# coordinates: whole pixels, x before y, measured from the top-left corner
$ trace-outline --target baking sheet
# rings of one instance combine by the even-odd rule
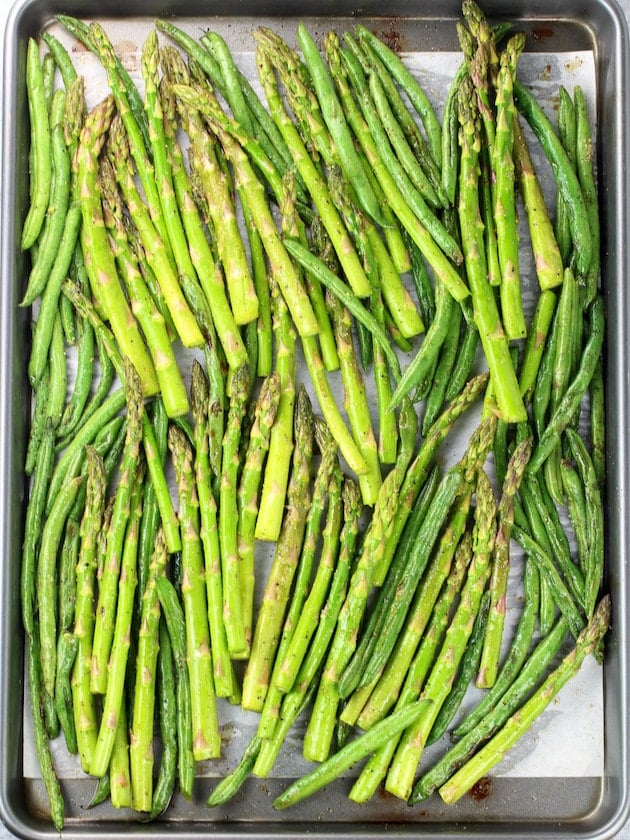
[[[603,706],[602,669],[589,657],[576,678],[569,683],[528,734],[493,772],[494,777],[544,778],[601,777],[604,766]],[[519,78],[535,89],[537,97],[554,122],[558,87],[561,83],[571,92],[575,84],[583,88],[592,115],[596,114],[596,79],[595,56],[592,51],[561,53],[523,53],[519,66]],[[198,778],[223,776],[235,766],[251,736],[255,733],[258,717],[220,700],[219,712],[224,748],[221,759],[197,765]],[[404,52],[401,56],[420,81],[439,113],[449,84],[462,59],[460,52]],[[140,50],[152,21],[107,21],[103,24],[128,70],[141,89]],[[77,71],[85,76],[88,107],[92,107],[108,93],[106,78],[96,58],[58,26],[53,31],[70,49]],[[302,727],[299,723],[289,736],[271,774],[272,779],[294,778],[310,768],[301,756]],[[258,89],[254,55],[244,30],[235,37],[229,30],[222,32],[232,47],[236,62]],[[516,549],[513,558],[505,639],[509,641],[513,627],[520,614],[520,554]],[[63,779],[85,778],[75,756],[68,756],[61,736],[54,745],[54,757],[59,776]],[[26,710],[24,722],[23,778],[38,778],[40,774],[33,746],[30,713]],[[522,273],[526,279],[524,305],[528,315],[532,312],[537,292],[529,251],[526,247],[521,249]],[[472,411],[454,439],[449,438],[445,457],[453,460],[460,455],[478,416]],[[426,750],[421,767],[429,767],[433,758],[445,749],[445,740]],[[531,146],[537,166],[544,174],[547,163],[533,142]],[[180,24],[194,37],[201,33],[199,20]],[[269,547],[258,546],[263,570],[270,560]],[[473,688],[466,697],[465,706],[471,707],[482,693]],[[332,381],[341,405],[343,401],[337,376]],[[551,174],[541,178],[543,186],[554,186]],[[525,221],[521,217],[522,241],[528,240]],[[280,33],[290,41],[292,30],[288,27]],[[263,571],[258,578],[260,591],[264,585]],[[580,727],[575,726],[576,709],[580,717]],[[355,776],[359,769],[352,769],[346,775]],[[548,206],[553,207],[548,190]],[[302,381],[309,383],[301,370]]]

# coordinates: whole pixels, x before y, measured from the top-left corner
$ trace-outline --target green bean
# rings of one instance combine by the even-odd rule
[[[27,633],[33,633],[34,607],[36,596],[36,574],[37,552],[40,541],[43,516],[48,486],[54,463],[54,430],[49,417],[42,442],[39,448],[32,479],[26,511],[21,566],[21,587],[22,619],[24,628]]]
[[[359,25],[357,29],[360,38],[368,42],[409,98],[424,126],[432,156],[439,171],[442,167],[441,128],[433,106],[425,92],[397,54],[364,27]]]
[[[38,558],[36,578],[37,592],[37,605],[40,623],[40,640],[42,656],[42,677],[45,691],[53,697],[55,683],[57,630],[58,624],[55,580],[56,576],[57,556],[63,527],[84,477],[78,475],[67,481],[56,496],[43,526]]]
[[[62,831],[65,819],[64,814],[65,806],[62,792],[53,762],[44,721],[42,707],[42,699],[43,691],[38,627],[34,627],[34,632],[27,635],[27,660],[29,680],[29,697],[34,730],[35,747],[44,783],[49,800],[51,818],[56,831]]]
[[[408,364],[395,388],[390,405],[393,409],[404,396],[413,392],[416,388],[424,383],[438,358],[440,350],[448,333],[453,311],[458,304],[451,295],[443,283],[438,282],[436,290],[436,309],[434,317],[413,360]]]
[[[179,782],[183,795],[189,799],[192,794],[192,784],[194,772],[194,761],[192,747],[192,731],[190,681],[188,673],[186,647],[186,631],[184,615],[175,587],[166,577],[158,577],[157,584],[158,596],[162,607],[171,644],[176,675],[177,737]]]
[[[31,201],[22,227],[21,242],[21,250],[27,250],[34,245],[42,229],[48,209],[52,177],[51,133],[45,96],[44,81],[37,40],[29,37],[26,55],[26,79],[27,95],[30,123],[30,139],[32,151],[31,184]]]
[[[559,137],[573,167],[575,170],[576,164],[576,117],[575,106],[568,91],[564,86],[560,86],[558,93],[558,115],[557,120]],[[565,203],[560,193],[556,198],[556,209],[555,232],[564,265],[569,265],[572,244],[568,218]]]
[[[547,415],[551,398],[553,374],[553,367],[556,355],[558,332],[555,328],[556,315],[551,328],[551,332],[544,346],[539,365],[532,394],[532,411],[535,429],[538,436],[542,436],[547,422]]]
[[[455,202],[458,181],[459,151],[458,138],[459,126],[457,104],[458,90],[462,80],[468,74],[468,67],[466,62],[462,62],[448,89],[444,105],[442,119],[441,151],[442,167],[441,174],[442,186],[451,205]]]
[[[247,777],[251,772],[255,763],[264,740],[255,734],[245,750],[238,765],[228,774],[219,781],[208,798],[207,803],[208,807],[214,807],[228,802],[238,791]]]
[[[585,625],[585,621],[575,601],[565,585],[549,554],[542,549],[540,545],[518,526],[514,524],[513,531],[514,538],[534,561],[538,567],[540,575],[547,581],[554,600],[560,611],[565,618],[572,634],[576,639]]]
[[[81,318],[79,322],[81,332],[77,349],[77,363],[72,394],[66,405],[57,428],[57,437],[64,437],[72,434],[80,422],[82,414],[90,395],[93,381],[95,336],[93,328],[86,320]],[[63,300],[68,300],[64,295]]]
[[[30,429],[27,446],[24,469],[25,473],[30,476],[33,472],[48,418],[48,407],[50,387],[50,367],[47,359],[42,375],[34,390],[34,396],[35,402],[32,412]]]
[[[538,512],[541,521],[549,540],[549,544],[554,561],[567,583],[574,599],[583,607],[585,603],[584,598],[584,578],[579,568],[572,562],[568,540],[557,517],[557,511],[553,508],[555,518],[551,513],[553,503],[551,499],[547,500],[541,483],[537,481],[536,476],[526,476],[525,483]]]
[[[77,77],[76,69],[65,46],[50,32],[43,32],[41,37],[48,48],[56,64],[60,71],[64,85],[68,89]]]
[[[48,356],[48,352],[62,284],[65,280],[71,263],[77,240],[81,221],[81,213],[80,206],[74,202],[69,209],[54,261],[51,269],[41,298],[37,321],[33,330],[31,352],[28,369],[29,380],[33,388],[40,381]]]
[[[590,309],[590,333],[582,357],[579,368],[566,392],[549,421],[540,439],[532,456],[528,469],[531,473],[535,474],[558,444],[561,435],[571,422],[590,383],[599,359],[603,343],[604,333],[604,305],[602,297],[598,295]]]
[[[367,215],[379,223],[382,223],[379,203],[364,169],[363,163],[356,151],[351,133],[345,119],[343,109],[338,99],[334,84],[329,72],[310,33],[303,24],[298,24],[297,37],[317,95],[324,119],[332,137],[343,171],[355,190],[357,200]]]
[[[587,106],[583,89],[577,85],[574,90],[574,97],[576,116],[576,155],[577,173],[584,199],[592,243],[592,251],[591,260],[584,277],[586,286],[585,305],[590,305],[597,296],[600,265],[600,219],[597,187],[594,168],[594,151]]]
[[[65,342],[59,313],[57,312],[54,323],[49,355],[50,372],[49,399],[47,411],[55,428],[58,427],[65,406],[68,375]]]
[[[526,403],[532,399],[541,362],[544,356],[548,333],[552,322],[557,300],[557,294],[549,288],[541,292],[530,325],[528,335],[521,365],[519,383],[520,390]]]
[[[534,96],[521,82],[515,79],[514,88],[516,103],[533,130],[551,165],[558,188],[566,205],[576,256],[576,267],[579,274],[585,276],[591,264],[594,243],[590,225],[590,219],[583,193],[577,176],[554,128]]]
[[[369,330],[382,348],[390,364],[391,373],[397,380],[400,374],[400,368],[398,359],[392,348],[387,335],[371,313],[337,276],[330,270],[320,258],[315,256],[300,241],[287,237],[283,240],[288,251],[314,279],[318,281],[338,297],[350,312]]]
[[[177,719],[176,690],[171,643],[165,621],[160,621],[160,628],[158,662],[158,708],[160,735],[162,750],[161,760],[152,800],[151,819],[156,818],[165,810],[173,794],[177,772]],[[185,796],[188,792],[183,790]]]
[[[70,466],[73,460],[86,444],[91,442],[103,424],[118,414],[125,405],[125,388],[117,388],[75,435],[73,439],[55,465],[48,492],[46,510],[49,511],[51,506],[64,484]]]
[[[435,297],[433,287],[420,249],[406,231],[403,231],[403,238],[410,254],[411,266],[411,274],[419,305],[421,317],[426,328],[429,327],[435,315]]]
[[[386,93],[378,76],[374,74],[370,80],[370,88],[378,115],[391,143],[393,148],[413,186],[418,190],[428,204],[435,209],[440,208],[442,204],[436,192],[405,137],[404,132],[397,120],[388,101]]]
[[[78,753],[77,737],[73,712],[72,691],[70,681],[70,676],[77,654],[79,643],[79,638],[67,629],[59,637],[57,653],[57,667],[54,702],[65,740],[66,747],[69,753],[73,755]]]
[[[87,808],[91,808],[96,807],[106,801],[110,797],[111,787],[110,773],[109,771],[99,778],[92,797],[86,807]]]
[[[70,157],[64,137],[64,129],[66,92],[58,88],[53,95],[50,120],[52,171],[49,193],[49,208],[37,244],[37,253],[30,272],[25,293],[20,306],[30,306],[43,292],[51,269],[53,265],[64,229],[70,198]]]
[[[588,560],[585,571],[584,602],[587,617],[591,617],[594,611],[602,579],[604,559],[604,525],[602,499],[598,483],[595,467],[584,442],[578,433],[571,429],[567,429],[566,433],[569,440],[571,452],[576,462],[578,470],[584,489],[587,533],[589,542]]]
[[[425,408],[422,424],[422,432],[424,436],[439,414],[444,403],[446,391],[451,382],[454,367],[457,357],[461,354],[462,348],[460,337],[461,322],[463,318],[461,306],[455,305],[452,311],[450,323],[446,335],[442,344],[435,372],[432,379],[432,383],[426,399]],[[470,359],[470,353],[466,358]],[[474,345],[476,349],[476,340]]]
[[[560,467],[568,514],[572,525],[577,545],[577,555],[579,566],[584,577],[590,560],[589,555],[590,549],[584,488],[582,481],[576,469],[567,459],[562,459]]]

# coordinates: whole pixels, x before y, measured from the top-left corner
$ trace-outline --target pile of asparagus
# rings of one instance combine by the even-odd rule
[[[261,99],[218,34],[208,31],[197,41],[169,20],[157,20],[141,50],[142,85],[135,86],[102,26],[60,15],[60,24],[99,58],[110,92],[88,111],[85,84],[63,42],[48,31],[27,44],[27,94],[31,121],[30,200],[20,243],[32,262],[21,305],[33,309],[33,330],[28,372],[35,402],[24,471],[30,480],[22,559],[22,608],[35,739],[55,827],[64,826],[64,804],[49,745],[60,733],[86,773],[99,780],[95,798],[155,819],[165,811],[175,789],[190,798],[196,763],[220,757],[222,702],[259,714],[258,729],[237,767],[210,793],[209,806],[227,802],[250,774],[268,776],[295,721],[305,715],[304,757],[318,764],[272,803],[284,809],[368,758],[348,795],[363,803],[380,787],[413,804],[436,791],[452,803],[500,760],[592,652],[601,661],[611,604],[602,596],[604,443],[602,363],[605,312],[599,287],[599,229],[591,131],[583,92],[560,90],[557,130],[516,73],[525,38],[506,24],[492,29],[473,0],[465,0],[458,28],[462,66],[445,95],[442,119],[402,59],[365,27],[323,37],[321,50],[303,23],[296,30],[297,50],[267,27],[254,32]],[[523,607],[513,639],[504,632],[512,540],[523,548]],[[557,186],[557,205],[547,209],[528,147],[528,125],[549,160]],[[540,292],[529,324],[522,303],[519,247],[530,247]],[[460,417],[482,405],[461,459],[446,468],[444,450]],[[434,765],[418,773],[424,748],[451,729],[454,743]],[[461,715],[463,697],[472,683],[486,692],[472,714]],[[263,547],[273,548],[260,604],[255,595]],[[529,241],[519,243],[518,212],[526,214]]]

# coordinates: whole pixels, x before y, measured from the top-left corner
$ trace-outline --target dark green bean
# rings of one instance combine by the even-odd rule
[[[595,468],[586,446],[580,435],[574,429],[567,429],[566,433],[569,441],[570,449],[577,466],[584,489],[587,531],[589,542],[588,561],[585,572],[585,608],[588,618],[593,614],[602,580],[604,559],[604,518],[602,500]]]
[[[559,100],[558,107],[558,133],[563,146],[574,168],[576,164],[576,118],[575,107],[570,95],[564,86],[560,86],[558,93]],[[556,203],[555,233],[564,265],[569,265],[572,244],[570,228],[565,204],[561,194],[557,194]]]
[[[583,90],[579,85],[574,88],[574,96],[576,116],[576,155],[577,173],[585,203],[589,229],[591,234],[591,260],[584,276],[586,286],[585,305],[589,306],[597,296],[600,265],[600,220],[597,185],[595,177],[594,158],[594,150],[587,106]]]
[[[538,566],[539,572],[547,580],[555,602],[566,621],[573,636],[577,637],[585,625],[584,619],[577,605],[562,580],[549,554],[534,540],[525,532],[515,525],[512,532],[515,539]]]
[[[568,460],[564,459],[561,462],[561,474],[569,516],[576,539],[578,562],[583,575],[585,576],[589,561],[589,550],[590,550],[584,490],[581,479],[576,470]]]
[[[93,328],[86,319],[80,318],[79,323],[80,334],[76,357],[76,369],[72,394],[66,405],[57,430],[58,437],[64,438],[73,433],[80,421],[91,392],[94,372],[95,348],[95,336]],[[64,295],[62,300],[68,300]]]
[[[30,126],[31,159],[30,180],[31,198],[27,214],[22,227],[21,244],[22,250],[27,250],[33,246],[40,235],[48,209],[52,177],[51,133],[45,94],[43,74],[38,42],[35,38],[29,38],[26,55],[26,81]]]
[[[283,240],[288,251],[314,279],[320,282],[337,296],[357,320],[362,322],[382,348],[390,364],[391,373],[397,381],[400,376],[400,368],[398,360],[392,348],[387,335],[373,316],[349,289],[326,265],[321,259],[310,252],[302,243],[297,240],[288,237]]]
[[[581,360],[579,368],[566,392],[546,426],[533,453],[528,469],[529,473],[536,473],[553,450],[558,444],[561,434],[570,424],[591,381],[600,356],[604,337],[604,305],[602,297],[598,296],[590,308],[590,331]]]
[[[465,694],[473,679],[478,669],[481,656],[490,603],[490,591],[485,591],[475,618],[472,631],[461,660],[459,668],[451,689],[434,722],[426,742],[427,746],[440,739],[459,709]]]
[[[36,573],[37,553],[40,541],[48,485],[52,472],[54,460],[54,431],[50,418],[48,420],[36,461],[26,510],[24,539],[22,551],[21,570],[21,594],[23,627],[28,634],[33,632],[34,605],[36,598]]]
[[[451,318],[447,333],[443,341],[431,386],[426,398],[425,409],[422,424],[422,432],[424,436],[440,412],[446,398],[446,392],[451,380],[456,359],[461,352],[460,330],[463,318],[462,307],[458,305],[452,308]]]
[[[576,256],[576,267],[579,275],[586,275],[591,264],[594,243],[591,232],[589,215],[580,183],[567,155],[553,126],[531,91],[516,79],[514,85],[515,100],[519,109],[533,130],[552,168],[557,186],[566,204]]]
[[[176,689],[178,762],[179,784],[183,795],[187,798],[191,797],[194,772],[194,763],[192,747],[192,732],[190,687],[186,651],[186,635],[184,615],[174,586],[166,577],[159,577],[157,581],[158,596],[164,613],[172,650],[176,677]]]
[[[63,486],[71,465],[73,461],[86,444],[91,442],[102,427],[106,423],[118,414],[125,407],[125,389],[122,387],[115,390],[92,416],[81,427],[75,434],[56,464],[52,475],[47,498],[47,513],[60,490]]]
[[[549,552],[568,585],[574,600],[584,608],[584,578],[579,568],[572,561],[569,544],[563,529],[557,517],[557,511],[553,508],[555,517],[550,513],[554,503],[550,499],[546,499],[541,485],[535,476],[527,475],[524,480],[530,494],[548,538],[549,544]]]
[[[411,274],[414,285],[422,319],[426,329],[430,326],[435,315],[435,299],[433,287],[420,249],[404,229],[402,235],[410,255],[411,263]]]
[[[24,467],[26,475],[31,475],[35,467],[40,445],[43,437],[48,419],[48,409],[50,386],[50,369],[48,363],[46,363],[39,381],[34,389],[34,398],[35,402],[32,412],[31,422]]]
[[[38,318],[33,331],[31,352],[28,369],[29,381],[34,388],[38,383],[46,366],[54,322],[58,309],[61,287],[67,275],[74,253],[81,221],[81,210],[79,204],[72,204],[68,211],[64,228],[55,258],[46,283],[40,303]]]
[[[61,788],[54,766],[47,735],[42,708],[42,702],[43,690],[40,660],[39,633],[36,625],[33,633],[27,635],[27,661],[29,681],[29,695],[31,712],[34,729],[34,735],[35,747],[44,783],[49,800],[51,818],[56,831],[62,831],[65,820],[65,805]]]
[[[70,511],[65,527],[60,553],[58,575],[59,619],[59,631],[70,630],[74,623],[74,619],[76,596],[76,567],[79,549],[79,516],[72,516],[72,511]],[[85,487],[84,481],[81,487]]]
[[[251,772],[255,764],[262,745],[262,740],[259,736],[255,735],[251,740],[245,750],[237,766],[217,784],[208,798],[207,803],[208,807],[213,807],[223,804],[233,798],[235,794],[241,787],[244,781]]]
[[[171,642],[165,622],[161,620],[159,631],[160,637],[158,659],[158,713],[162,750],[160,766],[153,794],[151,817],[153,819],[160,815],[168,806],[173,794],[177,772],[177,711],[175,679]]]
[[[64,230],[70,198],[70,177],[71,169],[70,156],[65,142],[64,131],[66,93],[60,89],[54,92],[51,109],[51,143],[52,173],[49,194],[50,213],[48,212],[38,239],[37,253],[30,272],[25,293],[20,306],[30,306],[42,294],[55,259]]]
[[[68,375],[65,342],[60,316],[57,311],[54,323],[49,352],[50,380],[49,400],[47,412],[56,430],[61,419],[66,401]]]
[[[43,32],[42,39],[46,44],[60,71],[64,85],[66,89],[70,87],[73,82],[77,77],[76,69],[65,46],[50,32]]]
[[[424,383],[437,360],[448,331],[453,310],[458,305],[442,282],[438,283],[436,290],[436,307],[435,316],[426,332],[419,349],[413,359],[406,367],[392,397],[392,407],[396,406],[404,396],[414,392],[417,387]]]
[[[57,715],[60,722],[68,752],[73,755],[78,753],[77,740],[73,710],[72,691],[70,677],[79,646],[79,638],[67,630],[59,635],[57,651],[57,672],[55,684],[55,695],[54,699]]]

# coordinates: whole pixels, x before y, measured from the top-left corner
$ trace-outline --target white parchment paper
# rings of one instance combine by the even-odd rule
[[[528,734],[493,772],[499,776],[528,777],[576,777],[599,776],[603,774],[603,702],[601,669],[591,657],[584,664],[578,676],[566,686]],[[550,54],[542,53],[523,53],[519,66],[519,78],[534,88],[538,99],[554,123],[559,84],[571,91],[579,84],[584,91],[593,118],[595,113],[596,77],[593,52]],[[256,729],[257,716],[220,701],[219,712],[224,744],[222,758],[197,767],[199,775],[221,776],[233,768]],[[439,113],[449,84],[461,61],[460,52],[436,53],[403,53],[402,57],[417,76]],[[114,45],[132,76],[142,89],[140,74],[140,50],[151,21],[107,22],[106,27]],[[87,77],[86,93],[89,107],[94,106],[109,91],[102,69],[93,55],[80,46],[61,28],[54,28],[54,32],[70,49],[78,71]],[[300,775],[309,767],[300,755],[304,722],[299,722],[288,737],[271,776],[286,778]],[[520,611],[518,582],[521,574],[519,555],[516,550],[513,557],[505,638],[509,641]],[[59,738],[53,745],[55,763],[60,777],[69,779],[83,776],[77,757],[67,755],[63,739]],[[29,708],[24,713],[24,776],[28,778],[40,776],[33,743]],[[528,251],[523,247],[521,268],[525,279],[525,307],[528,314],[532,312],[537,288]],[[454,459],[461,453],[478,418],[471,413],[468,424],[447,441],[445,457]],[[236,62],[257,87],[253,42],[248,47],[234,50]],[[533,141],[531,148],[537,167],[548,175],[541,177],[543,187],[553,188],[552,177],[542,154]],[[269,546],[259,546],[261,566],[268,564],[271,554]],[[464,705],[471,708],[481,692],[471,688]],[[438,744],[426,751],[423,762],[430,766],[432,750],[444,750],[444,744]],[[190,34],[199,37],[199,28],[188,23]],[[259,578],[259,598],[264,584],[264,571]],[[333,384],[342,403],[341,391],[333,376]],[[580,726],[574,725],[578,715]],[[526,228],[522,218],[523,236]]]

